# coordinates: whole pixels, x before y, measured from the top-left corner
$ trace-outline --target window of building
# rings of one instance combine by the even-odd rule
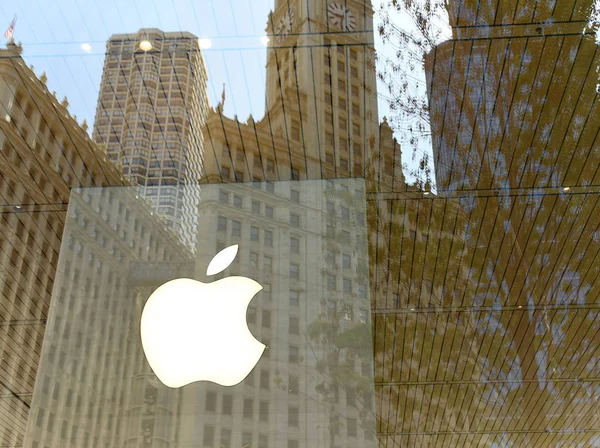
[[[263,297],[268,300],[271,300],[271,284],[267,283],[264,283],[263,286]]]
[[[230,168],[228,167],[222,167],[221,170],[221,175],[224,180],[226,180],[230,179],[231,173]]]
[[[274,210],[273,207],[269,206],[265,206],[265,216],[269,218],[273,218],[274,214]]]
[[[348,149],[348,142],[346,138],[342,137],[340,137],[339,141],[340,149],[343,151],[347,151]]]
[[[243,417],[245,418],[252,419],[253,413],[253,400],[250,398],[245,398],[243,402]]]
[[[340,74],[345,73],[346,68],[344,63],[340,61],[338,61],[337,65],[338,73],[338,77],[339,75]]]
[[[352,282],[350,279],[344,278],[343,281],[343,289],[344,293],[352,293]]]
[[[334,163],[334,157],[332,153],[328,152],[326,154],[326,163],[333,165]]]
[[[215,392],[213,391],[207,391],[206,393],[205,410],[208,412],[212,412],[216,411],[216,404],[217,396]]]
[[[268,421],[269,419],[269,403],[266,401],[260,401],[259,406],[259,420],[262,421]]]
[[[288,439],[287,448],[299,448],[299,441],[291,439]]]
[[[289,293],[289,302],[290,306],[294,307],[298,307],[299,305],[299,292],[296,290],[290,290]]]
[[[266,187],[265,187],[267,192],[270,193],[274,193],[274,183],[272,182],[266,182]]]
[[[294,335],[298,335],[299,333],[299,319],[296,317],[289,317],[289,333]]]
[[[357,423],[356,419],[352,418],[348,418],[347,421],[347,435],[350,437],[356,437],[357,435]]]
[[[236,195],[234,195],[234,199],[233,202],[235,207],[238,208],[242,208],[242,204],[243,202],[241,197]]]
[[[325,73],[324,78],[324,82],[325,86],[331,86],[331,81],[332,83],[331,76],[329,73]]]
[[[331,265],[331,266],[335,265],[336,259],[336,254],[334,250],[328,249],[326,252],[326,260],[327,264]]]
[[[331,113],[327,112],[326,111],[325,116],[326,124],[329,125],[333,125],[333,115]]]
[[[299,361],[299,348],[296,346],[289,346],[288,353],[288,360],[290,363],[297,364]]]
[[[232,220],[232,230],[231,232],[232,236],[241,236],[241,222],[236,220]]]
[[[244,175],[242,171],[236,171],[236,181],[239,182],[243,182],[244,180]]]
[[[355,60],[357,60],[358,56],[357,51],[353,49],[350,49],[350,59]]]
[[[296,203],[300,203],[300,192],[296,190],[291,190],[290,193],[290,197],[291,201]]]
[[[299,254],[300,252],[300,241],[299,239],[294,237],[290,237],[290,252],[294,254]]]
[[[251,252],[250,255],[249,259],[250,261],[250,266],[253,268],[257,268],[258,266],[259,253]]]
[[[251,233],[250,231],[251,237],[251,241],[255,242],[259,242],[259,228],[256,226],[251,226]]]
[[[299,380],[298,376],[290,375],[288,379],[288,390],[289,394],[294,395],[298,395],[299,389]]]
[[[359,97],[359,88],[358,86],[353,84],[351,87],[351,95],[353,99],[358,99]]]
[[[346,108],[346,100],[342,98],[338,98],[338,105],[341,110],[345,110]]]
[[[356,117],[360,115],[360,107],[358,104],[354,103],[352,103],[352,115]]]
[[[360,125],[357,123],[353,123],[353,135],[356,136],[360,136]]]
[[[345,158],[340,158],[340,168],[343,170],[348,170],[348,160]]]
[[[217,230],[220,231],[226,231],[227,229],[227,218],[220,216],[218,216],[218,221]]]
[[[294,263],[290,263],[290,278],[295,279],[299,279],[299,274],[300,268],[298,264]]]
[[[267,172],[272,173],[274,173],[275,170],[274,165],[274,161],[271,159],[267,159],[266,165],[267,167]]]
[[[226,428],[222,428],[221,430],[220,443],[220,447],[226,448],[230,448],[231,446],[231,429]]]
[[[366,285],[362,284],[359,284],[358,287],[358,294],[360,298],[366,299],[367,297],[367,292]]]
[[[338,88],[341,92],[345,92],[346,88],[346,84],[344,80],[342,79],[338,79]]]
[[[347,120],[345,118],[341,117],[339,119],[339,126],[341,131],[345,131],[347,126]]]
[[[233,395],[227,394],[223,394],[223,403],[222,408],[224,416],[225,415],[231,415],[233,412]]]
[[[298,427],[299,425],[299,410],[297,407],[289,406],[288,409],[288,424],[289,426]]]
[[[328,214],[330,215],[334,215],[335,213],[335,205],[333,202],[329,201],[327,201],[326,204],[326,209]]]
[[[271,328],[271,311],[269,310],[262,310],[262,315],[261,320],[260,322],[263,328]]]
[[[264,233],[264,245],[268,247],[272,247],[273,245],[273,232],[268,230],[265,230]]]
[[[350,219],[350,212],[348,208],[344,206],[342,206],[341,209],[341,215],[343,220],[348,222]]]
[[[291,130],[291,136],[292,140],[297,141],[301,140],[300,139],[300,130],[299,126],[296,126],[292,125]]]
[[[325,137],[325,142],[327,146],[328,147],[333,147],[334,143],[333,134],[326,132]]]
[[[226,204],[230,203],[229,202],[229,194],[227,191],[221,190],[219,192],[219,202]]]
[[[260,215],[261,206],[260,202],[256,201],[252,201],[252,213],[256,215]]]
[[[329,274],[328,273],[326,277],[327,289],[330,291],[332,291],[336,289],[336,277],[333,275]]]
[[[359,312],[359,319],[360,323],[366,324],[367,322],[368,315],[368,311],[365,309],[360,309]]]
[[[269,389],[270,387],[270,371],[268,370],[262,369],[260,374],[259,387],[262,389]]]
[[[271,273],[272,271],[272,258],[269,256],[264,256],[263,259],[263,268],[264,272]]]
[[[300,226],[300,215],[294,214],[295,213],[290,213],[290,225],[293,227],[299,228]]]
[[[213,425],[204,424],[203,441],[203,446],[212,446],[214,445],[215,433],[215,429]]]
[[[351,269],[351,259],[350,255],[346,254],[342,254],[342,265],[343,269]]]

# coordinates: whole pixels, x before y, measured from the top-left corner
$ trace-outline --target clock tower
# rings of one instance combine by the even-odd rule
[[[266,114],[264,119],[290,141],[290,150],[299,152],[315,162],[306,166],[306,178],[333,177],[364,177],[367,171],[367,163],[378,144],[379,134],[373,28],[373,12],[370,0],[276,0],[274,9],[268,18],[267,33],[270,38],[267,61]]]

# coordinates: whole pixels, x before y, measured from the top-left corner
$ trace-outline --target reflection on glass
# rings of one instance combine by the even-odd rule
[[[70,201],[64,240],[38,379],[43,386],[35,391],[25,443],[85,447],[107,440],[115,446],[154,446],[158,440],[170,447],[203,442],[207,447],[227,443],[239,445],[244,437],[257,441],[265,436],[274,447],[289,442],[300,447],[329,446],[375,446],[374,392],[371,363],[372,355],[368,297],[360,297],[348,284],[369,285],[365,271],[313,262],[324,259],[324,250],[341,259],[344,253],[355,267],[368,254],[352,246],[352,240],[326,236],[321,233],[328,222],[358,238],[366,236],[366,227],[358,225],[354,217],[364,212],[364,181],[346,180],[326,187],[323,181],[276,182],[274,195],[252,185],[202,186],[198,215],[198,246],[194,254],[181,242],[176,231],[163,226],[164,219],[152,214],[152,207],[136,195],[135,188],[75,190]],[[221,246],[227,248],[216,257],[227,256],[226,262],[211,272],[234,280],[236,275],[255,279],[263,288],[250,303],[245,318],[253,337],[267,346],[250,375],[234,387],[219,386],[223,378],[166,387],[155,375],[150,365],[159,366],[144,340],[145,357],[139,328],[143,308],[174,279],[189,278],[218,286],[207,267]],[[226,341],[218,339],[215,330],[204,339],[190,341],[198,350],[184,351],[175,343],[171,348],[172,361],[164,366],[186,376],[185,363],[208,362],[202,357],[205,349],[216,349],[229,366],[224,373],[231,374],[242,360],[228,352]],[[252,213],[252,202],[268,203],[275,211],[275,219]],[[348,217],[328,214],[323,207],[329,200],[348,210]],[[236,297],[225,291],[216,298],[199,295],[191,300],[236,301]],[[291,211],[304,218],[305,225],[293,229],[288,223]],[[219,317],[198,315],[199,333]],[[221,201],[224,191],[241,200],[241,207]],[[327,289],[325,279],[332,275],[340,277],[339,288]],[[156,316],[157,322],[180,310],[167,308]],[[251,228],[257,227],[261,240],[252,241]],[[176,304],[182,294],[161,297]],[[291,191],[299,193],[293,206],[288,205]],[[233,304],[222,309],[226,318],[234,311]],[[159,327],[150,334],[151,338],[169,329]],[[192,372],[187,382],[205,378]],[[240,223],[239,234],[229,224],[235,221]],[[222,229],[217,228],[221,218],[228,222]],[[331,313],[328,303],[335,303],[337,312]]]

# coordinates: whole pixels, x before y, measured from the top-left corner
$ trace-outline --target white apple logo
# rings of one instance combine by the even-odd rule
[[[159,379],[168,387],[178,388],[196,381],[209,381],[225,386],[232,386],[241,382],[251,371],[262,356],[265,346],[253,337],[247,326],[246,313],[250,301],[263,287],[251,278],[233,276],[210,283],[204,283],[191,279],[182,278],[168,282],[158,288],[146,302],[141,319],[141,333],[142,345],[149,364]],[[208,266],[207,275],[214,275],[224,270],[233,262],[239,247],[235,245],[222,250],[214,257]]]

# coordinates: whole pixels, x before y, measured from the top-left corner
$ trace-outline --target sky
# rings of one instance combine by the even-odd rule
[[[16,13],[15,40],[23,43],[25,61],[33,66],[37,76],[46,71],[49,91],[56,91],[59,99],[68,96],[70,112],[81,122],[85,119],[91,127],[94,119],[104,59],[105,43],[111,34],[136,32],[141,28],[159,28],[165,31],[188,31],[202,38],[211,39],[212,47],[203,51],[209,73],[208,91],[211,105],[216,105],[226,84],[226,99],[225,114],[232,117],[236,114],[242,122],[251,114],[255,117],[262,117],[264,109],[266,48],[259,39],[264,36],[268,14],[274,5],[272,0],[19,0],[0,3],[0,32],[7,28]],[[385,100],[379,99],[379,118],[389,114]],[[375,44],[378,51],[386,51],[375,32]],[[384,0],[373,0],[375,11]],[[411,164],[410,156],[404,162]]]

